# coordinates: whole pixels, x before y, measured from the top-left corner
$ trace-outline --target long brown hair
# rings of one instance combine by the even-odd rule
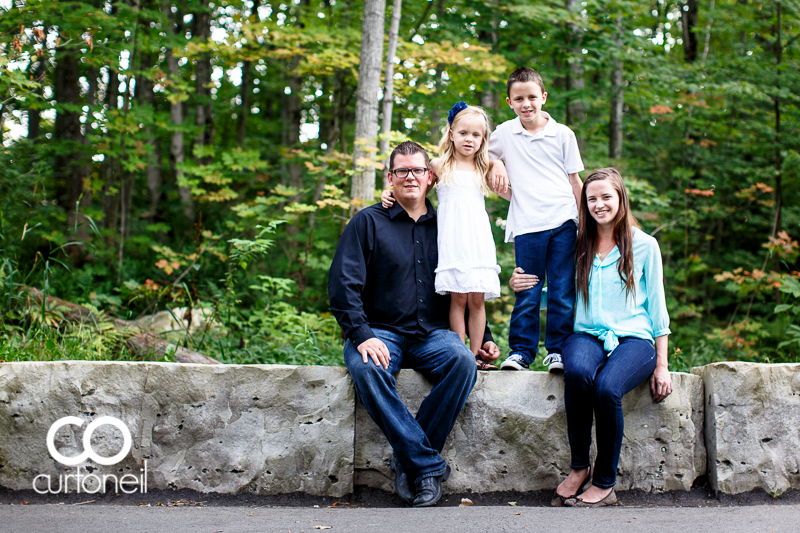
[[[589,293],[589,282],[598,239],[597,223],[589,211],[587,199],[587,189],[589,184],[595,181],[608,180],[619,196],[619,208],[613,223],[613,239],[619,249],[620,255],[617,265],[617,269],[621,280],[625,287],[626,299],[631,295],[635,296],[635,282],[633,274],[633,227],[640,227],[630,210],[629,199],[622,177],[615,168],[602,168],[591,173],[584,182],[581,196],[578,232],[576,248],[577,291],[584,299],[584,305],[588,307]]]

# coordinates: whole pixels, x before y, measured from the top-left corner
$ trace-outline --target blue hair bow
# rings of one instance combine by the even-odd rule
[[[452,125],[454,119],[457,114],[467,108],[469,106],[465,102],[459,101],[453,106],[449,112],[448,117],[448,122]]]

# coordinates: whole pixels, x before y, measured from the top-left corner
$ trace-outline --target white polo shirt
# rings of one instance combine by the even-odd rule
[[[548,120],[543,130],[534,135],[524,129],[519,117],[499,125],[491,135],[489,145],[490,158],[503,160],[507,169],[513,192],[507,220],[505,242],[513,242],[516,235],[543,231],[559,227],[568,220],[578,221],[578,210],[569,180],[569,174],[584,171],[575,135],[569,127],[558,123],[547,113]]]

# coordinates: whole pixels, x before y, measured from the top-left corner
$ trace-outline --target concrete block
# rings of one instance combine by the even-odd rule
[[[479,372],[478,381],[442,453],[454,472],[443,488],[448,493],[511,491],[528,491],[555,488],[569,471],[570,458],[563,400],[563,377],[542,372]],[[618,475],[618,490],[641,489],[650,491],[689,490],[694,479],[705,473],[706,454],[702,436],[703,409],[701,380],[689,374],[673,373],[675,392],[661,404],[654,404],[646,382],[623,398],[626,428]],[[384,436],[358,402],[356,412],[356,484],[392,491],[393,477],[388,465],[392,451]],[[432,385],[419,374],[410,370],[402,370],[396,377],[401,397],[413,413]]]
[[[726,493],[735,494],[760,488],[776,496],[788,489],[800,489],[800,396],[800,364],[765,364],[738,362],[722,362],[692,369],[692,372],[702,377],[705,387],[705,439],[708,447],[709,481],[714,489]]]
[[[269,494],[297,492],[338,497],[353,491],[354,390],[347,370],[338,367],[263,365],[209,365],[115,362],[59,362],[51,363],[0,363],[0,486],[16,490],[30,489],[34,477],[40,473],[58,475],[67,468],[50,457],[46,445],[47,430],[56,419],[72,415],[89,421],[105,414],[122,420],[133,436],[133,450],[121,463],[109,467],[87,462],[96,473],[138,473],[145,459],[148,463],[148,489],[188,488],[204,492],[249,492]],[[93,447],[101,456],[112,456],[122,448],[120,430],[105,425],[94,434]],[[82,452],[82,428],[67,426],[56,434],[56,447],[64,456],[74,456]]]

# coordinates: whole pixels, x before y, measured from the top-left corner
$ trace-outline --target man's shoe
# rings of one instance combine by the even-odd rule
[[[529,365],[521,354],[516,353],[512,353],[501,365],[501,370],[524,370],[528,369]]]
[[[390,468],[395,474],[394,489],[399,498],[407,505],[411,506],[413,503],[416,495],[414,488],[410,482],[406,473],[402,469],[401,465],[397,462],[395,458],[392,458],[390,462]]]
[[[564,367],[563,360],[561,354],[555,353],[551,353],[545,357],[543,361],[543,365],[548,366],[548,371],[551,373],[564,373]]]
[[[450,474],[451,470],[449,466],[447,466],[444,473],[438,476],[431,476],[423,478],[416,483],[416,496],[413,502],[413,507],[427,507],[435,505],[442,496],[442,482],[447,480]]]

